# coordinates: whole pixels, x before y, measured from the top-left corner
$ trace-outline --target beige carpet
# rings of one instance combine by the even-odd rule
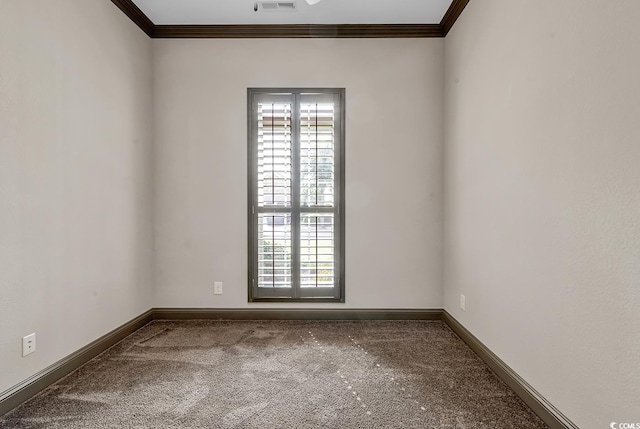
[[[439,321],[360,321],[356,322],[286,321],[155,321],[144,327],[24,405],[0,418],[1,428],[382,428],[542,428],[546,427],[479,359],[446,325]]]

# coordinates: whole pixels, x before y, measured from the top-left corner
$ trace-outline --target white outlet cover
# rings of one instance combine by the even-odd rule
[[[466,311],[466,299],[465,295],[461,294],[460,295],[460,308],[464,311]]]
[[[36,351],[36,335],[37,334],[33,333],[31,334],[26,336],[22,338],[22,356],[24,357]]]
[[[214,294],[219,295],[223,294],[223,283],[221,282],[214,282]]]

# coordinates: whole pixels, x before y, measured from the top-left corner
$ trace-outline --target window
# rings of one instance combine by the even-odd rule
[[[249,301],[344,301],[344,89],[248,89],[249,245]]]

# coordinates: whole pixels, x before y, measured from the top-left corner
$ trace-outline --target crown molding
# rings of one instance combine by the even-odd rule
[[[434,38],[445,37],[463,11],[469,0],[454,0],[439,24],[341,24],[337,25],[315,24],[285,25],[156,25],[130,0],[110,0],[120,9],[143,31],[151,38],[295,38]]]
[[[372,25],[350,24],[333,25],[315,24],[300,24],[298,25],[156,25],[153,36],[155,38],[376,38],[441,37],[440,25],[435,24],[388,24]]]
[[[150,37],[154,37],[155,24],[134,4],[132,0],[110,0],[126,15],[144,32]]]
[[[466,6],[470,0],[453,0],[453,1],[449,8],[445,14],[439,25],[441,33],[441,37],[445,37],[449,32],[459,17]]]

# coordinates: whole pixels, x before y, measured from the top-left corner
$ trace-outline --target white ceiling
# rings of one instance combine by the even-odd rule
[[[453,0],[323,0],[313,6],[309,6],[305,0],[296,0],[297,7],[295,12],[254,12],[254,0],[132,0],[156,25],[171,24],[175,25],[200,24],[218,25],[231,24],[439,24]]]

